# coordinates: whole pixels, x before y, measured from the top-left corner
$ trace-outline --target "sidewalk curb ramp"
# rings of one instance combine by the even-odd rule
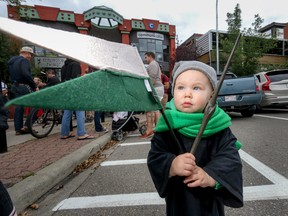
[[[65,156],[57,161],[46,167],[40,170],[34,175],[27,178],[16,184],[10,188],[8,188],[8,191],[18,212],[24,211],[27,207],[35,202],[42,196],[73,172],[74,168],[81,163],[97,152],[105,145],[111,140],[111,133],[107,133],[87,144],[70,154]]]

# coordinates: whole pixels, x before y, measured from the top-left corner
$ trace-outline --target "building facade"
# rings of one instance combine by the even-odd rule
[[[260,59],[261,68],[258,69],[261,70],[265,68],[269,68],[271,66],[284,65],[288,64],[288,23],[272,23],[260,29],[260,33],[264,34],[268,38],[274,38],[277,40],[276,47],[272,49],[262,57]],[[216,68],[216,30],[211,30],[206,33],[202,35],[198,34],[193,35],[183,43],[182,42],[181,46],[185,46],[193,44],[196,48],[197,52],[197,59],[212,66],[212,67]],[[221,52],[221,38],[226,37],[227,33],[226,31],[219,31],[219,52]]]
[[[137,47],[140,55],[144,63],[144,53],[148,51],[154,52],[157,60],[162,66],[166,73],[171,73],[173,68],[176,51],[175,43],[176,27],[167,23],[156,20],[148,19],[124,19],[123,16],[112,9],[104,6],[94,7],[80,14],[58,8],[35,5],[36,6],[22,6],[18,12],[16,7],[7,6],[8,14],[9,18],[26,22],[42,26],[90,35],[113,42],[123,43]],[[59,70],[64,63],[65,57],[41,48],[42,47],[35,47],[35,51],[37,55],[35,59],[35,65],[44,68],[52,68]],[[83,73],[86,66],[84,64],[83,69]]]

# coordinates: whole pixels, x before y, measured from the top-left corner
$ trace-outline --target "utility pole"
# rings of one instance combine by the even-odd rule
[[[218,0],[216,0],[216,69],[217,67],[216,71],[218,75],[219,73],[219,39],[218,24]]]

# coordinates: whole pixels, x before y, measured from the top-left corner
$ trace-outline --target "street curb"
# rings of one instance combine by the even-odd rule
[[[111,140],[111,133],[106,133],[72,153],[62,158],[50,165],[37,172],[34,176],[31,176],[25,179],[8,189],[11,198],[16,208],[18,213],[22,212],[28,206],[32,204],[38,200],[42,196],[73,172],[74,168],[81,163],[97,152],[105,145]]]

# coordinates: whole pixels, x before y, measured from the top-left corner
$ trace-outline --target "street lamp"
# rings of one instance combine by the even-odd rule
[[[217,67],[216,71],[218,75],[219,73],[219,39],[218,24],[218,0],[216,0],[216,69]]]

